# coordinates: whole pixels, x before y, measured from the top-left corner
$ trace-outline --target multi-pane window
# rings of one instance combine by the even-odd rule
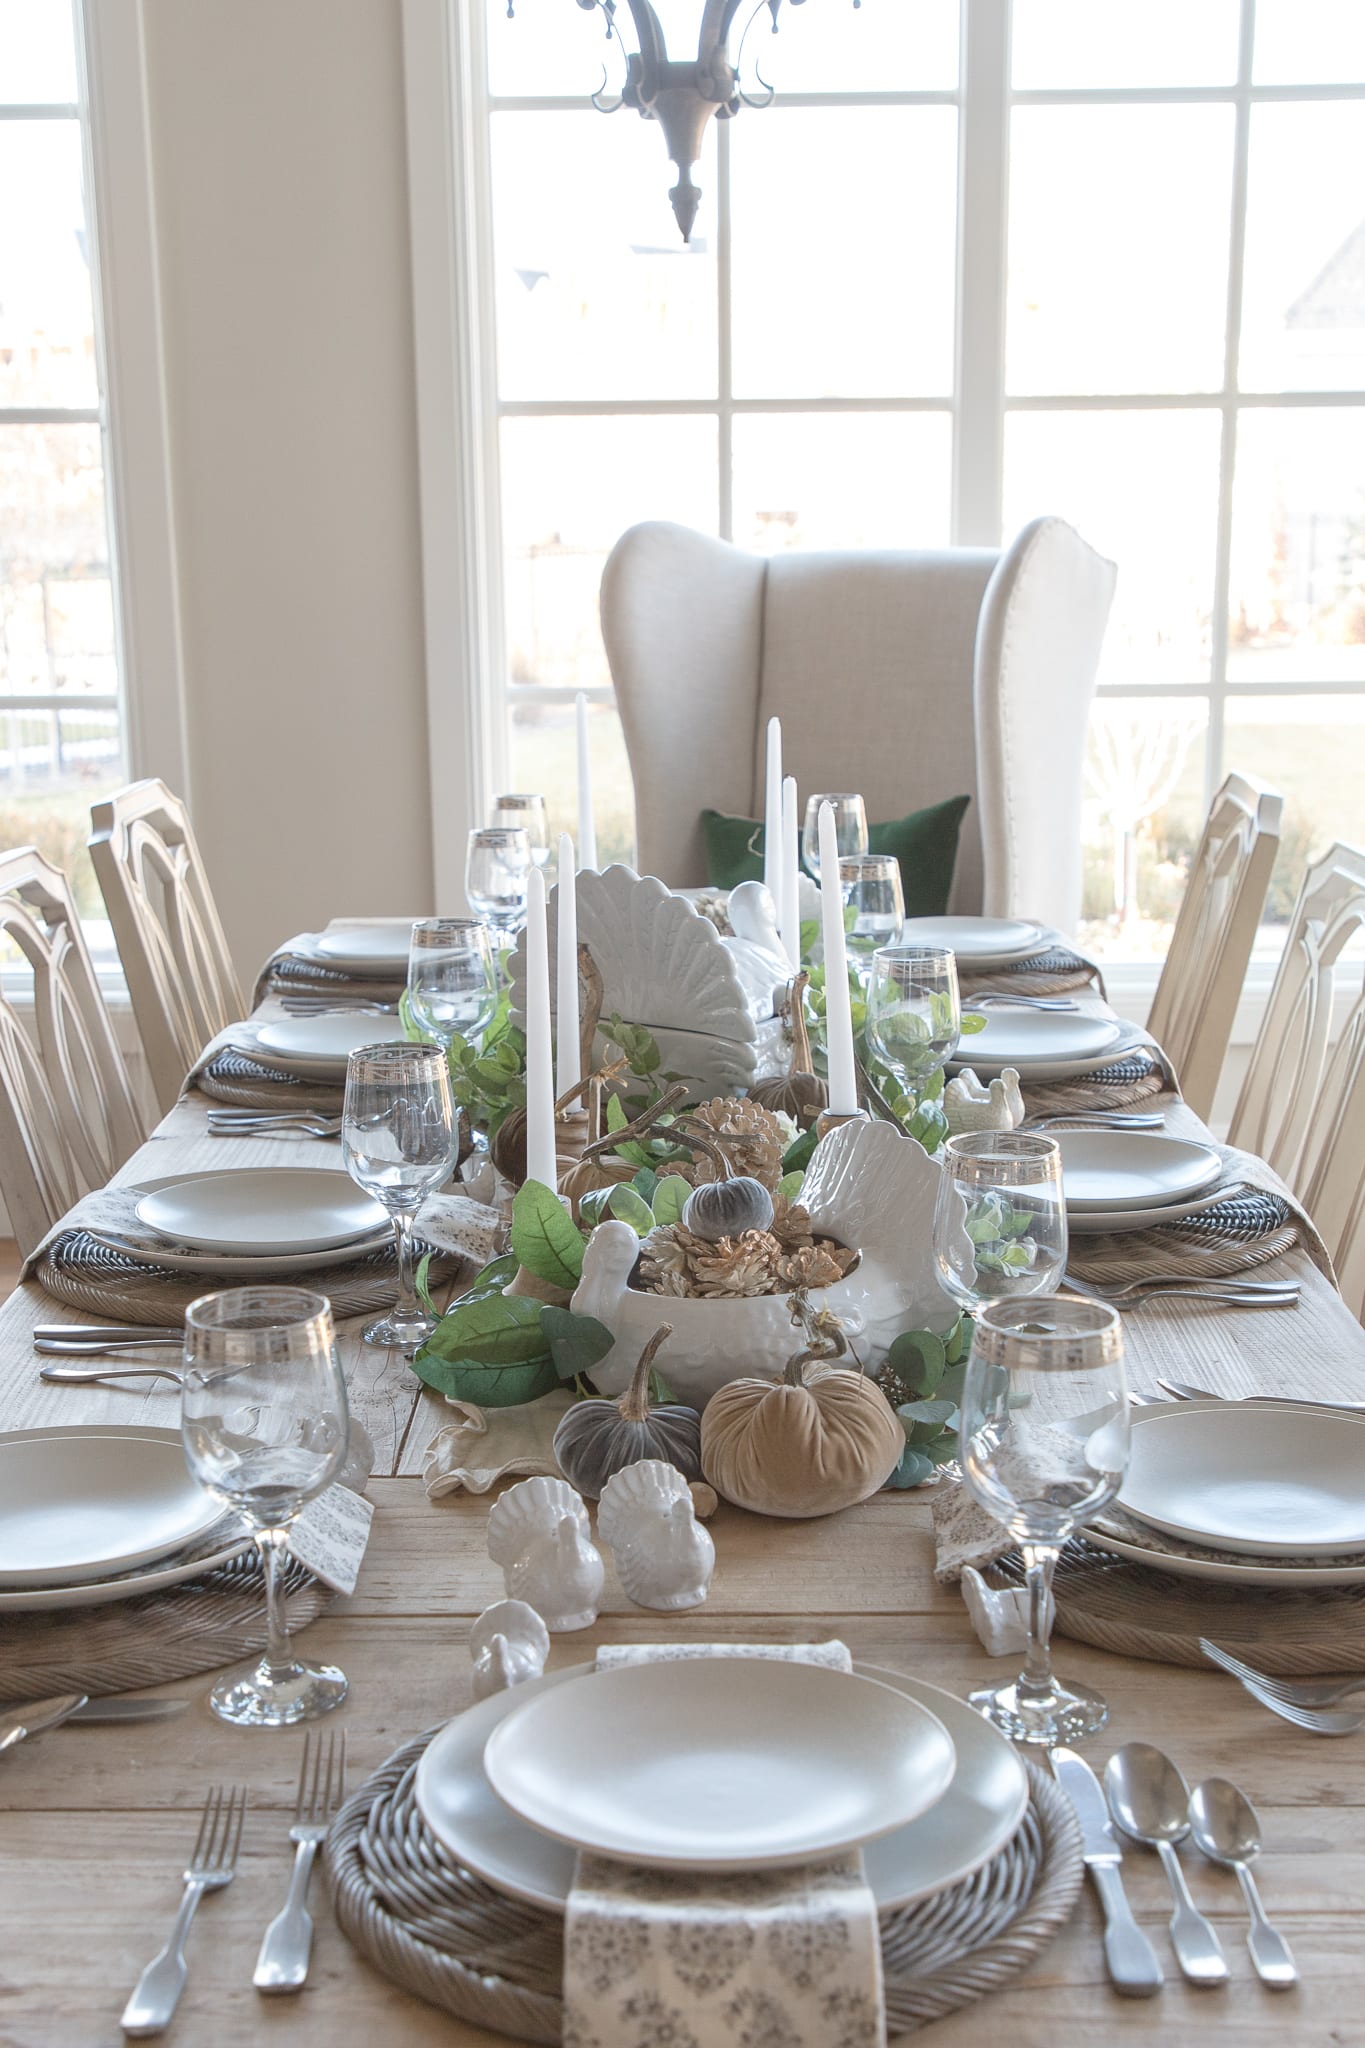
[[[0,0],[0,847],[34,843],[69,874],[83,913],[103,916],[85,848],[90,804],[122,778],[123,749],[106,489],[103,404],[96,342],[92,220],[87,191],[85,132],[72,0]]]
[[[596,692],[600,838],[613,854],[630,848],[630,787],[595,615],[604,554],[633,520],[669,517],[758,549],[999,541],[1039,512],[1061,512],[1120,566],[1093,723],[1086,830],[1086,938],[1114,955],[1159,955],[1209,796],[1229,767],[1248,769],[1284,790],[1288,821],[1270,914],[1284,920],[1305,856],[1337,836],[1365,840],[1365,54],[1365,6],[1352,0],[1011,0],[819,0],[784,12],[776,42],[754,29],[744,55],[780,88],[775,106],[712,125],[697,177],[705,192],[690,248],[681,245],[666,197],[672,177],[655,124],[595,113],[581,95],[618,60],[568,0],[486,0],[510,778],[544,789],[571,824],[570,694]],[[1004,349],[963,388],[972,351],[958,281],[982,276]],[[659,9],[677,52],[695,40],[699,0]],[[1000,531],[982,532],[982,463]],[[994,91],[1003,37],[1009,40],[1009,92]],[[963,184],[982,212],[959,214]]]

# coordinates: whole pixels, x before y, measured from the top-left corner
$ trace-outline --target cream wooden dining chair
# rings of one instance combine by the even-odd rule
[[[122,962],[157,1101],[164,1112],[172,1106],[196,1057],[213,1036],[247,1012],[185,806],[156,778],[132,784],[92,809],[91,855]]]
[[[1250,777],[1232,773],[1215,796],[1193,861],[1147,1025],[1174,1065],[1186,1101],[1199,1116],[1207,1118],[1214,1099],[1280,839],[1283,798]]]
[[[707,881],[700,812],[762,815],[766,720],[783,718],[784,767],[802,791],[861,790],[873,821],[965,794],[974,799],[962,826],[951,908],[1027,916],[1074,930],[1080,911],[1082,778],[1088,708],[1117,572],[1061,519],[1033,520],[1007,548],[903,552],[798,552],[765,558],[670,523],[648,523],[628,530],[606,561],[601,587],[601,621],[635,785],[640,867],[678,887]]]
[[[32,1018],[27,1018],[27,987],[0,993],[0,1189],[21,1254],[27,1256],[51,1226],[81,1195],[103,1185],[146,1136],[64,875],[32,847],[0,855],[0,931],[6,942],[5,981],[31,978]]]
[[[1351,1273],[1365,1281],[1365,1243],[1361,1237],[1361,1214],[1365,1199],[1365,1083],[1360,1076],[1365,1038],[1365,991],[1357,997],[1334,1043],[1331,1037],[1342,956],[1353,940],[1365,940],[1365,853],[1339,843],[1307,871],[1265,1015],[1229,1129],[1229,1142],[1266,1157],[1304,1203],[1333,1255]]]

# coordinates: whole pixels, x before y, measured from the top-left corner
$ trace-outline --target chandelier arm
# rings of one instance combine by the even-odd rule
[[[718,51],[725,49],[734,19],[743,0],[705,0],[698,42],[699,61],[706,65]],[[766,5],[768,0],[760,0],[760,5]]]
[[[740,82],[747,39],[758,16],[770,7],[770,0],[755,0],[755,4],[744,26],[734,60],[737,97],[744,107],[756,110],[763,110],[772,104],[776,96],[776,88],[763,77],[756,58],[754,62],[754,75],[763,91],[759,93],[749,93]]]
[[[624,93],[610,95],[607,90],[609,76],[607,67],[604,63],[601,86],[590,96],[590,103],[597,112],[608,114],[618,111],[624,105]],[[607,22],[607,41],[616,41],[629,74],[629,55],[615,20],[615,9],[606,5],[604,0],[596,0]]]
[[[657,78],[661,68],[667,61],[666,39],[657,15],[649,0],[627,0],[635,26],[642,72],[645,80]]]

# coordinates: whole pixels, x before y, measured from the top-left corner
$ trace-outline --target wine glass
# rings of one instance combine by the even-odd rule
[[[839,856],[867,854],[869,842],[869,830],[863,796],[855,793],[812,794],[807,800],[802,837],[802,858],[807,871],[818,881],[820,877],[819,824],[820,807],[827,802],[833,810]]]
[[[955,957],[948,949],[892,945],[876,949],[872,955],[866,997],[865,1033],[870,1052],[895,1075],[906,1092],[917,1095],[953,1054],[960,1034],[961,1008]]]
[[[550,843],[546,801],[543,795],[528,793],[501,794],[495,798],[492,826],[509,828],[523,827],[527,831],[532,861],[542,868],[549,859]]]
[[[510,940],[524,923],[528,875],[532,862],[530,837],[525,826],[494,826],[474,829],[469,833],[465,887],[468,904],[477,917]]]
[[[846,936],[847,951],[863,977],[870,969],[871,955],[880,948],[898,946],[903,929],[905,912],[899,861],[892,856],[862,854],[839,857],[839,872],[845,908],[854,910],[854,921]]]
[[[331,1305],[324,1296],[302,1289],[261,1285],[201,1296],[186,1310],[181,1412],[182,1441],[189,1470],[204,1488],[247,1520],[264,1569],[268,1626],[267,1649],[256,1669],[246,1678],[223,1679],[209,1694],[213,1713],[236,1725],[282,1725],[317,1717],[342,1703],[348,1682],[338,1667],[306,1664],[290,1651],[284,1583],[290,1526],[306,1503],[324,1491],[341,1471],[348,1442],[347,1388],[335,1352]]]
[[[1118,1494],[1129,1451],[1129,1411],[1121,1320],[1109,1303],[1065,1299],[995,1301],[984,1310],[975,1327],[961,1404],[959,1439],[965,1485],[1021,1547],[1029,1597],[1029,1639],[1024,1671],[1008,1685],[972,1694],[970,1703],[1014,1740],[1051,1745],[1080,1740],[1104,1727],[1109,1712],[1103,1698],[1088,1689],[1058,1682],[1050,1663],[1051,1587],[1057,1556],[1066,1540]]]
[[[431,918],[414,922],[410,944],[407,989],[411,1016],[425,1034],[448,1049],[456,1033],[467,1039],[475,1039],[491,1019],[496,1000],[496,975],[487,927],[475,919]]]
[[[937,1154],[941,1169],[934,1226],[935,1259],[941,1284],[960,1305],[975,1314],[986,1303],[1013,1297],[1053,1295],[1061,1283],[1069,1247],[1060,1147],[1053,1137],[1015,1131],[975,1131],[948,1138]]]
[[[393,1309],[363,1330],[364,1342],[397,1347],[409,1358],[435,1327],[435,1318],[422,1307],[415,1290],[413,1221],[424,1199],[448,1179],[456,1163],[458,1145],[447,1056],[443,1048],[428,1044],[392,1042],[357,1049],[349,1055],[342,1118],[341,1143],[344,1162],[353,1180],[388,1209],[395,1228],[400,1285]]]

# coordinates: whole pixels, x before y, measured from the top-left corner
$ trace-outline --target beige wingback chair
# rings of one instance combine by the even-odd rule
[[[763,812],[765,723],[774,713],[782,718],[784,766],[803,796],[825,789],[861,789],[872,821],[882,821],[966,792],[974,801],[964,820],[951,908],[1033,916],[1073,930],[1080,911],[1082,783],[1087,714],[1117,571],[1061,519],[1031,521],[1006,550],[788,553],[766,559],[668,522],[637,525],[621,537],[603,569],[600,615],[635,785],[639,865],[677,887],[707,881],[700,818],[703,808],[756,817]]]

